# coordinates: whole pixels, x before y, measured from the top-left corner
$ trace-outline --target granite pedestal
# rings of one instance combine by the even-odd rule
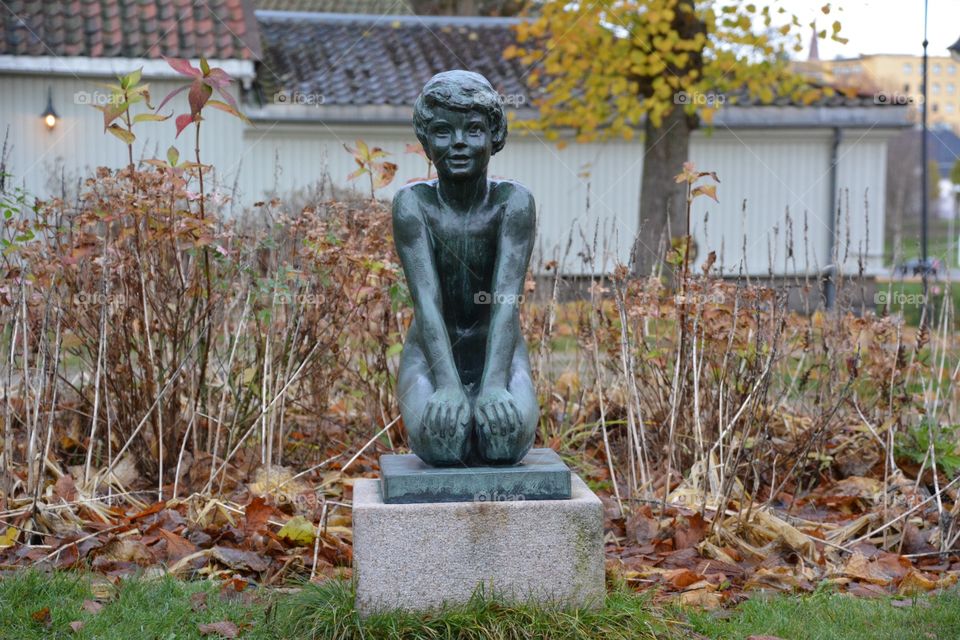
[[[572,475],[570,499],[451,502],[388,504],[383,501],[379,479],[356,479],[353,502],[354,572],[356,583],[356,605],[361,615],[390,610],[424,611],[467,602],[478,587],[507,601],[527,601],[564,606],[589,606],[602,604],[604,592],[603,522],[601,501],[578,476]]]

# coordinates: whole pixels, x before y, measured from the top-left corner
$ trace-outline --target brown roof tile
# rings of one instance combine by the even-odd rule
[[[252,0],[66,0],[60,1],[8,0],[0,5],[0,55],[119,57],[200,57],[227,59],[258,59],[260,47],[256,24],[252,17]]]
[[[353,14],[412,14],[409,3],[396,0],[254,0],[257,10],[269,10],[307,12],[319,12]]]
[[[258,11],[257,16],[264,43],[264,57],[257,71],[267,97],[281,90],[323,94],[324,104],[370,104],[411,105],[427,79],[440,71],[459,68],[476,71],[487,77],[498,91],[504,94],[522,95],[528,105],[523,65],[517,60],[505,60],[501,53],[515,39],[511,26],[517,20],[502,18],[430,18],[415,16],[340,15]]]
[[[526,82],[528,68],[516,60],[505,60],[502,53],[515,39],[513,27],[520,20],[512,18],[452,17],[448,16],[342,15],[258,10],[256,14],[264,45],[263,63],[258,66],[258,77],[266,101],[279,91],[309,93],[321,96],[325,105],[412,105],[424,84],[433,74],[450,69],[466,69],[479,72],[487,78],[498,92],[515,100],[515,104],[532,106],[531,91]],[[875,106],[871,96],[837,96],[821,98],[814,107]],[[759,105],[758,101],[740,93],[738,102],[745,106]],[[788,96],[774,100],[776,106],[795,105]]]

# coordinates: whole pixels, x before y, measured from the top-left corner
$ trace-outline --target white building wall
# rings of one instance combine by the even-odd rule
[[[833,130],[727,130],[716,130],[712,136],[697,131],[691,144],[691,157],[699,169],[716,171],[722,183],[717,186],[718,203],[700,196],[693,207],[692,224],[699,251],[695,263],[698,267],[712,250],[717,252],[717,263],[726,273],[773,274],[781,275],[820,272],[834,262],[830,248],[831,212],[835,206],[831,194],[831,160]],[[836,177],[840,211],[834,225],[836,232],[836,256],[846,274],[854,273],[862,256],[865,270],[874,275],[883,267],[886,144],[890,134],[859,129],[844,129],[837,152],[838,169]]]
[[[0,140],[9,126],[7,172],[13,175],[13,184],[24,188],[28,193],[39,196],[60,192],[61,176],[68,184],[68,189],[75,187],[78,179],[90,177],[97,166],[122,167],[128,163],[127,147],[121,140],[103,130],[103,114],[88,104],[92,100],[105,100],[110,91],[98,83],[116,83],[111,79],[97,77],[0,75]],[[219,181],[231,184],[239,167],[234,160],[242,156],[243,130],[247,125],[225,113],[211,109],[201,126],[201,160],[217,164]],[[174,118],[161,122],[143,122],[134,124],[134,159],[164,157],[171,144],[178,149],[183,160],[194,157],[195,133],[193,124],[176,139]],[[184,84],[188,81],[149,81],[152,105],[156,106],[172,90]],[[48,130],[40,116],[47,104],[48,86],[52,93],[54,108],[59,117],[54,130]],[[189,112],[185,91],[165,106],[162,112],[177,115]],[[132,107],[132,114],[145,113],[150,111],[140,102]]]
[[[701,197],[693,208],[692,223],[698,249],[696,266],[714,249],[726,273],[736,273],[742,268],[755,275],[778,274],[821,270],[829,264],[830,160],[832,133],[828,128],[804,130],[719,128],[710,136],[698,130],[691,141],[691,158],[700,169],[716,171],[722,181],[718,188],[719,204]],[[510,135],[505,151],[492,159],[490,174],[516,180],[531,188],[539,207],[539,239],[535,262],[558,261],[566,273],[590,273],[627,260],[637,225],[643,157],[641,141],[571,144],[562,149],[535,136]],[[425,175],[423,158],[404,151],[407,143],[417,143],[411,126],[357,126],[260,122],[252,127],[212,109],[201,127],[201,159],[217,168],[213,187],[230,193],[236,184],[238,202],[246,206],[273,192],[282,196],[311,187],[326,176],[336,185],[367,193],[366,178],[348,184],[346,176],[357,167],[343,145],[353,146],[357,137],[385,149],[400,167],[395,181],[377,194],[386,198],[408,181]],[[101,78],[10,76],[0,76],[0,130],[10,125],[8,169],[17,184],[36,196],[58,191],[62,167],[71,186],[98,166],[120,167],[126,164],[126,145],[103,130],[101,113],[74,97],[95,90]],[[838,183],[842,212],[837,228],[845,272],[855,271],[859,251],[865,251],[869,269],[880,269],[882,256],[886,133],[847,129],[839,149]],[[168,147],[175,144],[184,159],[193,155],[193,127],[176,139],[172,121],[136,124],[135,157],[164,157]],[[61,118],[55,130],[48,132],[39,117],[46,104],[48,86],[53,90],[54,106]],[[162,79],[150,84],[154,105],[180,83]],[[186,112],[185,93],[163,111]],[[788,257],[787,211],[792,221],[793,257]],[[869,201],[869,222],[865,216],[864,193]]]
[[[610,252],[626,260],[636,226],[642,156],[640,145],[622,142],[570,145],[562,149],[533,135],[509,135],[505,150],[491,159],[490,175],[515,180],[531,188],[538,206],[540,240],[535,259],[564,261],[568,271],[583,272],[591,270],[576,246],[570,252],[565,251],[571,231],[579,241],[582,233],[592,238],[598,223],[610,247]],[[368,194],[369,186],[366,175],[350,183],[345,178],[358,167],[344,145],[353,148],[358,137],[372,147],[380,147],[390,154],[387,160],[399,165],[398,173],[392,184],[376,193],[381,197],[389,197],[407,182],[425,176],[427,167],[422,157],[406,151],[406,144],[419,144],[411,127],[369,127],[309,124],[262,124],[244,133],[243,200],[247,201],[263,192],[290,193],[329,178],[338,186],[354,189],[358,194]],[[594,259],[598,270],[602,267],[603,257],[601,248]],[[618,231],[620,252],[612,246]],[[614,262],[611,254],[608,267]]]

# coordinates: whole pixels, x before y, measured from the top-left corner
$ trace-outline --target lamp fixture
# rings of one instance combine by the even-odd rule
[[[53,130],[57,123],[58,119],[58,115],[53,107],[52,96],[52,89],[48,87],[48,99],[45,111],[41,115],[45,125],[49,130]]]

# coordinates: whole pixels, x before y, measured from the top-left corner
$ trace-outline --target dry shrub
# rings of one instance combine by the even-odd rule
[[[163,168],[149,171],[98,171],[74,203],[56,199],[37,204],[33,217],[8,221],[1,316],[7,329],[5,359],[8,365],[7,414],[4,459],[8,494],[23,479],[30,494],[38,491],[43,459],[83,466],[82,479],[95,484],[126,455],[132,456],[143,478],[159,485],[183,480],[223,481],[235,465],[283,464],[285,453],[295,452],[298,464],[320,459],[332,445],[343,450],[356,425],[380,424],[393,402],[394,377],[390,365],[401,326],[396,304],[404,295],[388,237],[389,214],[376,202],[332,202],[291,216],[280,214],[271,224],[219,220],[217,211],[227,200],[208,195],[203,219],[195,209],[199,196],[188,191],[189,171]],[[309,442],[309,447],[286,447],[291,442]],[[26,466],[28,479],[12,472]]]

